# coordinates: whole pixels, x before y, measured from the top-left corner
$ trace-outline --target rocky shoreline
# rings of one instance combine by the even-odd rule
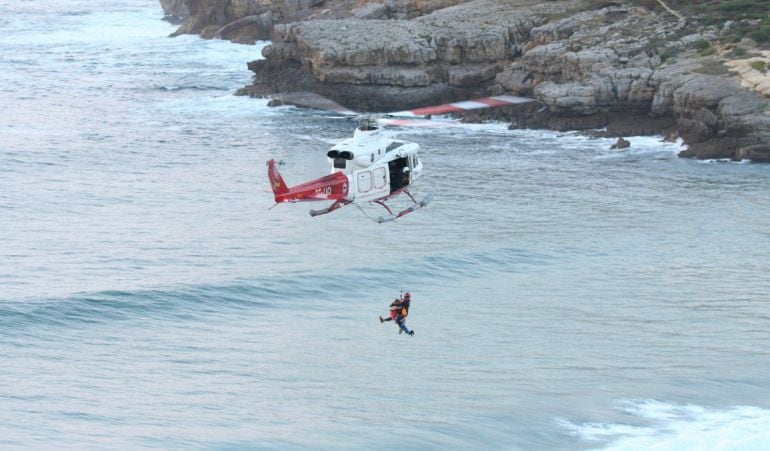
[[[681,137],[689,147],[680,156],[770,162],[770,78],[767,73],[770,54],[748,38],[727,45],[725,37],[744,23],[738,22],[706,25],[668,9],[654,7],[655,2],[576,0],[530,2],[523,0],[386,0],[381,2],[302,0],[184,0],[189,16],[177,33],[199,33],[204,37],[220,37],[243,43],[269,38],[273,42],[262,51],[265,59],[248,63],[254,74],[254,83],[239,90],[238,94],[264,97],[292,91],[314,91],[358,111],[392,111],[489,95],[509,94],[535,97],[541,104],[471,113],[467,120],[493,118],[511,121],[511,126],[565,130],[606,129],[605,135],[663,134],[671,138]]]

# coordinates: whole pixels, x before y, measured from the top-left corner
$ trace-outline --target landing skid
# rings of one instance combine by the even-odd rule
[[[419,202],[417,202],[414,198],[408,191],[404,191],[410,198],[415,204],[406,209],[398,213],[393,213],[391,209],[382,201],[374,201],[381,205],[388,211],[389,215],[387,216],[380,216],[377,220],[378,223],[381,223],[393,221],[421,208],[427,206],[432,199],[432,194],[428,195]]]
[[[432,199],[432,195],[428,195],[418,202],[414,198],[408,191],[404,190],[402,192],[406,194],[412,201],[413,205],[406,209],[395,214],[385,202],[385,199],[372,201],[382,206],[388,211],[389,215],[385,216],[380,216],[375,220],[379,223],[390,222],[428,205],[428,204]],[[326,208],[315,210],[310,209],[309,213],[312,217],[327,214],[353,202],[346,200],[337,200]]]
[[[346,205],[351,202],[347,201],[337,200],[329,206],[325,208],[318,210],[310,210],[309,213],[311,217],[313,217],[329,213],[341,207]]]

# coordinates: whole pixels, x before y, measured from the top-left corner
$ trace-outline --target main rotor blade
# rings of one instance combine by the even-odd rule
[[[457,126],[462,124],[458,121],[453,121],[443,120],[439,121],[417,118],[415,119],[389,118],[376,118],[375,121],[379,124],[389,126],[414,127],[434,127]]]
[[[388,116],[416,117],[448,113],[469,110],[496,107],[533,102],[537,101],[536,99],[523,97],[511,96],[494,96],[464,101],[439,105],[389,113]]]
[[[333,111],[348,116],[355,116],[359,114],[337,103],[330,99],[315,93],[298,91],[282,94],[276,98],[286,104],[301,106],[317,109]]]

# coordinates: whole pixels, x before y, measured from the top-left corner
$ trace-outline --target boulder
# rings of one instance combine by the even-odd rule
[[[630,142],[622,137],[619,137],[616,143],[611,146],[611,149],[615,149],[620,150],[625,149],[630,147]]]
[[[159,0],[165,15],[163,19],[175,24],[180,24],[189,17],[189,12],[186,5],[183,0]]]
[[[367,3],[363,5],[356,8],[352,11],[353,17],[357,19],[384,19],[388,18],[388,11],[385,5],[381,3]]]
[[[231,41],[244,44],[253,44],[258,40],[264,40],[268,38],[273,27],[273,18],[271,10],[262,14],[247,16],[229,23],[216,31],[214,37],[218,38],[232,40]]]
[[[545,103],[551,113],[565,116],[569,115],[582,116],[588,116],[597,113],[596,96],[596,91],[593,86],[576,83],[571,83],[559,84],[552,82],[544,82],[536,87],[534,92],[536,97]]]
[[[534,78],[531,72],[525,67],[517,65],[507,65],[504,69],[495,76],[495,82],[503,88],[500,93],[507,91],[517,95],[531,95],[534,87]]]
[[[742,147],[737,150],[733,159],[740,160],[750,160],[755,162],[770,163],[770,144],[766,143],[758,144]]]

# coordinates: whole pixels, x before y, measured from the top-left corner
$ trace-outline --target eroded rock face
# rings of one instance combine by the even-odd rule
[[[718,77],[698,76],[689,80],[674,92],[674,109],[680,132],[689,145],[689,149],[680,155],[704,158],[730,158],[735,160],[750,159],[754,161],[770,162],[770,114],[768,110],[768,100],[758,93],[741,88],[734,79],[726,80]]]
[[[613,6],[579,13],[533,28],[522,57],[511,62],[495,77],[500,90],[522,95],[534,95],[548,107],[549,114],[535,114],[515,119],[518,126],[541,126],[559,129],[575,129],[606,126],[610,135],[615,131],[624,135],[649,132],[650,126],[658,126],[658,133],[672,126],[690,147],[680,155],[704,158],[749,158],[763,162],[770,158],[763,143],[770,142],[769,101],[757,92],[741,88],[737,78],[728,74],[702,75],[704,64],[714,64],[714,57],[701,57],[692,48],[701,40],[715,39],[715,35],[684,30],[683,25],[640,8]],[[679,54],[676,62],[664,63],[663,58],[674,48]]]
[[[241,43],[252,44],[256,41],[269,39],[274,24],[295,22],[308,20],[352,18],[359,19],[404,19],[418,17],[438,9],[466,2],[468,0],[377,0],[373,1],[357,0],[160,0],[165,12],[185,21],[172,36],[183,34],[198,34],[204,38],[219,38]]]
[[[189,12],[183,0],[160,0],[161,5],[165,15],[164,19],[172,23],[181,23],[189,16]]]
[[[658,47],[639,36],[651,36],[663,40],[675,37],[679,27],[640,8],[626,8],[619,5],[586,11],[531,29],[532,40],[528,43],[522,58],[511,62],[497,77],[497,82],[501,87],[523,95],[532,92],[547,105],[552,113],[561,116],[588,116],[603,112],[620,112],[630,114],[647,114],[661,82],[653,76],[661,63]]]
[[[620,2],[580,0],[551,1],[503,0],[380,0],[368,2],[363,0],[186,0],[191,17],[180,30],[246,42],[269,35],[273,43],[262,51],[266,59],[248,64],[255,74],[254,83],[238,92],[259,97],[290,91],[312,90],[356,110],[391,111],[493,94],[534,95],[545,108],[517,108],[489,111],[497,118],[505,117],[518,127],[545,127],[563,130],[605,127],[614,136],[666,132],[673,127],[690,147],[680,155],[704,158],[750,158],[757,161],[770,161],[770,106],[760,93],[741,87],[736,78],[725,72],[706,76],[704,67],[715,62],[715,56],[703,57],[698,54],[697,43],[716,39],[716,31],[689,26],[668,14],[659,14]]]
[[[403,109],[433,103],[462,99],[486,94],[506,62],[518,55],[532,28],[545,22],[547,13],[554,11],[554,6],[548,5],[526,11],[490,0],[477,0],[434,11],[430,14],[411,20],[357,20],[351,19],[301,22],[275,25],[271,45],[263,50],[266,61],[255,61],[250,66],[256,73],[254,85],[242,90],[243,94],[264,95],[276,92],[276,81],[272,74],[273,64],[279,61],[296,63],[312,77],[306,84],[295,86],[296,90],[313,89],[320,93],[318,83],[342,88],[337,90],[323,89],[335,100],[356,109],[367,110]],[[443,5],[447,2],[432,2]]]
[[[257,40],[263,40],[268,38],[274,24],[273,10],[269,2],[258,0],[184,0],[189,12],[189,17],[171,37],[183,34],[198,34],[204,38],[218,38],[227,39],[238,43],[253,44]]]

